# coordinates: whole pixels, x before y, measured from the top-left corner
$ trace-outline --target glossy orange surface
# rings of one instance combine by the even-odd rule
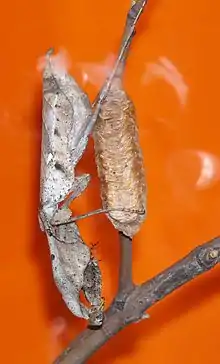
[[[131,0],[93,1],[21,0],[11,3],[6,1],[2,5],[0,28],[1,47],[0,74],[1,85],[0,94],[1,207],[0,214],[1,236],[0,280],[1,292],[0,302],[1,314],[1,362],[11,364],[50,364],[55,357],[83,327],[84,323],[70,314],[53,283],[47,242],[38,225],[37,212],[38,205],[41,127],[41,76],[37,69],[37,61],[49,47],[66,50],[72,63],[71,72],[93,99],[111,67],[119,45],[126,12]],[[149,187],[147,220],[134,242],[134,258],[133,269],[135,282],[140,282],[154,275],[184,255],[195,246],[219,234],[220,176],[219,110],[220,56],[218,42],[220,29],[219,20],[220,4],[216,1],[209,4],[205,1],[150,0],[149,5],[141,19],[128,61],[125,77],[125,85],[136,105]],[[129,327],[114,338],[93,357],[88,363],[123,364],[131,363],[172,364],[201,364],[218,362],[220,311],[220,267],[184,287],[150,310],[151,319]],[[104,276],[104,293],[108,305],[117,287],[118,244],[114,230],[103,215],[79,222],[83,236],[88,244],[99,241],[96,254],[102,260],[101,265]],[[92,183],[82,198],[73,203],[74,214],[84,212],[100,206],[98,183],[93,155],[92,142],[78,168],[79,173],[88,172],[93,176]]]

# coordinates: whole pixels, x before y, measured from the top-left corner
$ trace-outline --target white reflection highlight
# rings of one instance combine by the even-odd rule
[[[200,168],[200,174],[198,179],[196,183],[197,188],[202,189],[209,187],[215,183],[220,179],[220,158],[210,153],[202,151],[196,151],[197,157],[199,158],[201,167]]]
[[[171,86],[173,87],[175,91],[181,106],[185,106],[187,101],[188,93],[188,87],[185,81],[183,76],[176,67],[168,58],[164,57],[160,57],[156,63],[150,63],[146,65],[146,70],[143,76],[142,82],[145,84],[149,84],[151,82],[156,78],[161,78]]]
[[[185,194],[187,195],[192,192],[199,189],[199,190],[211,188],[215,184],[219,182],[220,178],[220,157],[209,152],[202,150],[183,149],[181,150],[177,150],[172,152],[167,161],[167,172],[172,186],[178,195]]]
[[[112,53],[110,53],[104,61],[105,62],[98,62],[78,63],[77,62],[76,67],[80,69],[82,76],[83,83],[82,81],[83,86],[85,86],[89,83],[90,83],[97,88],[100,88],[103,84],[105,80],[110,74],[114,65],[116,58],[116,56]]]
[[[52,362],[54,359],[62,349],[62,342],[60,339],[62,335],[64,335],[67,329],[67,321],[62,317],[56,317],[52,322],[50,327],[51,341],[51,347],[50,345],[51,351],[50,355],[51,357]]]
[[[65,72],[70,69],[71,65],[70,56],[69,58],[68,52],[64,49],[60,49],[58,53],[55,53],[51,55],[51,65],[57,70],[55,71],[61,73]],[[44,69],[47,62],[47,56],[45,55],[41,57],[40,57],[37,62],[37,70],[41,73]]]
[[[54,338],[57,338],[64,333],[67,327],[67,323],[65,319],[62,317],[56,317],[53,321],[51,325],[51,331]]]

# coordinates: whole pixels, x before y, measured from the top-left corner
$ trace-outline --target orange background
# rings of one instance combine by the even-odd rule
[[[0,307],[1,317],[1,362],[13,364],[49,364],[74,336],[83,328],[84,324],[80,319],[74,318],[65,306],[53,282],[46,238],[39,230],[37,215],[39,195],[39,175],[41,128],[41,76],[37,69],[37,61],[49,47],[67,50],[72,63],[71,72],[93,99],[106,76],[118,49],[126,12],[131,0],[91,1],[21,0],[12,3],[7,1],[2,4],[0,31],[1,42],[0,93],[1,208],[0,213],[1,235],[0,283],[1,287]],[[206,1],[151,0],[141,19],[128,61],[125,77],[125,85],[136,105],[149,187],[147,220],[134,242],[133,268],[135,281],[140,282],[154,275],[184,255],[195,246],[219,234],[220,171],[219,112],[220,56],[218,42],[220,29],[219,22],[220,6],[217,1],[210,3]],[[220,284],[220,270],[217,268],[184,287],[150,310],[151,318],[136,325],[132,325],[119,334],[90,359],[89,363],[132,363],[134,359],[140,363],[179,363],[198,364],[219,362]],[[101,265],[104,277],[104,293],[108,305],[117,287],[118,242],[113,228],[103,215],[79,222],[82,233],[87,244],[100,241],[95,254],[102,260]],[[74,214],[87,211],[100,206],[99,193],[91,141],[78,169],[79,173],[88,172],[92,174],[93,180],[83,197],[73,203]]]

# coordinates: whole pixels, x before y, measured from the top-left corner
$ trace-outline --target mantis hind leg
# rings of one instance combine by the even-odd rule
[[[65,224],[70,221],[72,214],[71,210],[69,208],[69,204],[75,199],[82,194],[82,193],[87,187],[90,181],[90,176],[89,174],[85,174],[80,176],[75,177],[74,183],[71,190],[69,195],[66,200],[62,203],[61,207],[57,207],[51,220],[51,225],[56,226],[60,225],[61,224]]]
[[[76,216],[72,216],[72,214],[71,210],[67,208],[70,213],[70,215],[66,214],[66,218],[65,221],[60,219],[59,223],[58,221],[52,224],[53,226],[57,226],[61,225],[74,223],[79,220],[90,217],[96,215],[104,213],[108,214],[109,212],[116,211],[120,211],[137,213],[141,215],[145,214],[145,210],[141,211],[135,210],[122,208],[106,209],[102,208],[94,210],[91,211],[84,214],[81,214]]]

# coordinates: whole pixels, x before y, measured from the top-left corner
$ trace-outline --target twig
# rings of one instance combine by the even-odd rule
[[[134,287],[127,296],[124,305],[117,305],[117,300],[114,301],[112,305],[114,309],[108,311],[103,327],[99,331],[94,331],[87,329],[78,336],[53,364],[80,364],[85,363],[88,358],[118,332],[128,325],[141,319],[144,311],[152,306],[157,302],[164,298],[172,292],[193,279],[197,276],[204,273],[214,267],[220,260],[220,238],[216,238],[196,248],[185,257],[170,267],[153,278],[140,285]]]
[[[97,119],[101,108],[102,103],[107,96],[109,90],[113,79],[118,72],[120,73],[121,66],[121,62],[124,64],[126,57],[127,59],[128,52],[130,48],[131,43],[136,31],[135,27],[138,22],[141,15],[144,9],[148,2],[148,0],[139,0],[130,8],[127,14],[122,38],[118,55],[113,69],[110,75],[106,80],[102,88],[96,97],[92,105],[93,108],[95,108],[93,117],[94,119],[94,123],[90,128],[91,130]]]
[[[134,287],[132,279],[132,239],[126,236],[122,233],[119,233],[120,247],[120,261],[119,276],[118,291],[119,293],[124,292],[129,292]]]
[[[131,293],[135,286],[133,282],[132,275],[132,239],[126,236],[121,232],[119,232],[120,254],[119,272],[118,285],[118,291],[115,298],[111,305],[105,313],[107,318],[116,312],[122,310],[124,306],[129,294]]]

